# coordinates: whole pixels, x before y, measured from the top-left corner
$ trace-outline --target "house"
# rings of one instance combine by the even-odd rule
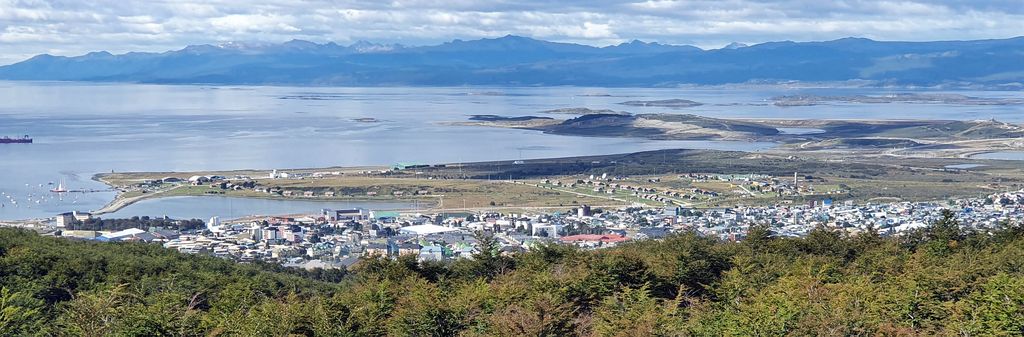
[[[417,259],[421,262],[426,261],[442,261],[444,258],[444,250],[442,247],[433,245],[431,246],[426,246],[421,248]]]
[[[526,252],[526,249],[520,246],[503,246],[500,251],[501,256],[511,256],[517,254]]]
[[[74,217],[74,213],[70,212],[64,212],[66,213],[61,213],[56,216],[56,221],[58,225],[62,227],[66,227],[74,222],[75,218]]]
[[[303,192],[303,197],[315,197],[315,192],[311,191],[307,191]]]
[[[414,243],[402,243],[397,245],[397,255],[399,256],[415,254],[419,254],[422,247],[421,245]]]
[[[367,245],[366,244],[363,255],[368,256],[388,256],[388,245],[381,243],[371,243]]]

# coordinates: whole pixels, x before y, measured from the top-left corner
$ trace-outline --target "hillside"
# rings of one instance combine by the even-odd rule
[[[968,140],[1002,140],[1024,137],[1024,126],[991,120],[974,121],[916,120],[884,120],[874,121],[852,120],[800,120],[724,119],[685,114],[672,114],[668,113],[631,115],[627,112],[606,112],[581,108],[567,109],[556,110],[560,113],[574,112],[581,116],[563,120],[549,117],[531,116],[507,117],[488,115],[476,115],[471,117],[469,122],[457,122],[453,124],[463,125],[531,129],[554,134],[608,137],[629,137],[655,139],[688,140],[736,140],[771,141],[789,143],[817,142],[812,146],[804,145],[800,149],[858,148],[867,149],[916,147],[929,142],[932,146]],[[808,134],[788,134],[781,132],[779,128],[806,128],[822,131]]]
[[[540,86],[568,85],[622,87],[658,87],[688,84],[709,85],[740,83],[838,82],[855,81],[872,85],[1019,88],[1024,80],[1024,62],[1019,61],[1024,49],[1024,38],[968,41],[898,42],[851,38],[819,42],[774,42],[709,50],[637,41],[604,47],[552,42],[510,35],[505,37],[464,41],[456,40],[438,45],[414,47],[361,42],[348,46],[295,40],[280,44],[248,44],[198,45],[161,53],[129,53],[116,55],[106,52],[95,52],[75,57],[40,55],[18,63],[0,67],[0,80],[105,81],[155,83],[254,84],[382,86],[422,85],[427,86],[478,85]],[[821,97],[782,97],[777,105],[814,105],[836,100],[865,98]],[[631,102],[639,105],[681,107],[695,106],[700,103],[685,101]],[[955,96],[939,100],[958,100]]]
[[[589,114],[566,120],[558,124],[553,124],[536,127],[537,129],[556,134],[594,136],[637,137],[656,139],[726,139],[730,140],[741,139],[759,139],[776,135],[780,132],[774,127],[761,125],[756,123],[734,120],[721,119],[685,114],[646,114],[634,115],[612,114]]]
[[[644,241],[598,251],[582,251],[564,246],[545,246],[507,258],[490,249],[454,263],[418,263],[408,257],[395,260],[364,259],[351,273],[295,272],[267,266],[236,264],[216,258],[184,255],[157,246],[129,243],[105,244],[42,237],[22,230],[0,229],[0,335],[171,335],[182,336],[229,335],[380,336],[384,335],[465,336],[763,335],[1016,335],[1024,331],[1024,229],[1006,228],[989,233],[964,232],[948,217],[928,228],[897,240],[869,233],[851,237],[819,228],[803,239],[770,237],[764,229],[754,228],[745,243],[724,243],[683,233],[658,241]]]

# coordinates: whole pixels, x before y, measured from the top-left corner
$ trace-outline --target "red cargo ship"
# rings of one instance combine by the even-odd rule
[[[26,135],[21,138],[0,137],[0,144],[25,143],[33,143],[33,139],[31,138],[27,135]]]

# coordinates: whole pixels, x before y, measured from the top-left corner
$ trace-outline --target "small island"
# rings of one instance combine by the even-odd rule
[[[630,115],[630,113],[621,111],[617,111],[609,109],[593,109],[582,107],[577,107],[575,108],[563,108],[541,111],[542,113],[555,114],[583,115],[603,114],[626,115]]]
[[[640,100],[628,101],[619,103],[619,104],[628,106],[649,107],[683,108],[694,107],[703,105],[703,103],[684,99],[667,99],[663,100],[646,100],[648,101]]]
[[[801,106],[813,106],[822,104],[839,103],[878,104],[899,103],[934,104],[980,105],[1015,105],[1024,104],[1024,99],[1008,99],[975,97],[957,94],[932,94],[910,93],[898,93],[889,95],[875,96],[860,95],[838,96],[804,95],[794,95],[778,96],[771,98],[774,105],[782,107]]]

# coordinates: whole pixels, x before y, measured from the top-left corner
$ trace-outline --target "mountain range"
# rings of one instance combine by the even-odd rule
[[[94,52],[74,57],[39,55],[18,63],[0,67],[0,79],[191,84],[393,86],[447,86],[470,85],[552,86],[558,85],[646,87],[748,83],[839,82],[855,81],[869,85],[916,86],[975,86],[1020,88],[1024,82],[1024,37],[970,41],[892,42],[855,38],[818,42],[769,42],[749,46],[735,42],[724,48],[706,50],[692,46],[663,44],[635,41],[604,47],[552,42],[510,35],[504,37],[463,41],[456,40],[438,45],[413,47],[360,42],[347,46],[298,40],[277,44],[230,43],[218,45],[193,45],[179,50],[160,53],[134,52],[116,55],[106,52]]]

